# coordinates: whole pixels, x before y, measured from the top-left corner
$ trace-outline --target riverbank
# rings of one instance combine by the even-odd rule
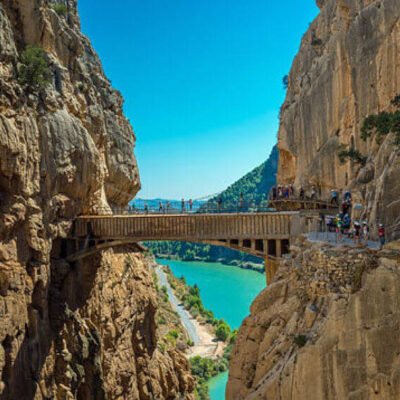
[[[253,255],[241,252],[228,248],[217,246],[212,246],[207,244],[173,241],[157,241],[153,242],[145,242],[144,244],[155,257],[164,259],[194,262],[218,263],[229,266],[233,266],[248,270],[252,270],[257,272],[264,273],[264,265],[262,259]]]
[[[222,258],[215,259],[211,257],[187,256],[181,257],[175,254],[166,254],[158,253],[153,255],[157,258],[175,261],[193,262],[216,263],[221,264],[227,266],[240,268],[245,270],[249,270],[264,274],[265,270],[263,263],[256,263],[248,261],[232,260],[228,261]]]
[[[173,308],[179,315],[181,322],[187,333],[189,338],[193,345],[188,347],[186,354],[188,358],[196,356],[206,357],[214,359],[223,356],[225,346],[223,342],[219,342],[209,326],[203,325],[192,316],[184,307],[180,300],[177,299],[168,280],[167,274],[163,271],[162,266],[155,264],[154,268],[161,285],[166,288],[169,300]]]

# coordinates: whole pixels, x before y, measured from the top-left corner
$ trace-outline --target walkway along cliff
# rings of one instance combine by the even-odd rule
[[[138,171],[133,153],[135,139],[131,126],[122,113],[122,98],[103,74],[101,64],[88,39],[81,34],[75,0],[54,1],[44,0],[1,0],[0,5],[0,335],[0,398],[6,400],[63,398],[92,399],[193,399],[193,382],[187,361],[180,352],[174,350],[163,353],[157,347],[158,338],[155,318],[157,299],[151,275],[141,254],[135,252],[132,246],[101,252],[83,262],[68,264],[64,259],[66,249],[62,243],[76,216],[115,206],[124,207],[140,188]]]
[[[399,241],[400,207],[399,114],[400,96],[400,5],[398,0],[317,0],[321,13],[310,26],[302,41],[300,50],[290,71],[287,97],[281,111],[278,148],[280,152],[277,184],[303,186],[308,193],[314,184],[322,197],[327,198],[331,189],[351,189],[354,203],[363,204],[363,217],[369,220],[373,231],[380,222],[385,223],[390,243],[381,251],[310,243],[301,238],[291,245],[291,255],[282,262],[272,284],[259,295],[251,307],[251,314],[240,328],[231,360],[227,396],[229,400],[271,399],[290,400],[339,400],[400,399],[400,366],[398,357],[399,341],[400,245]]]

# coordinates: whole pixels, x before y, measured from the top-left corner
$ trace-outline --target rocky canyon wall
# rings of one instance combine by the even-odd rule
[[[259,295],[252,305],[250,315],[241,326],[232,355],[226,399],[233,400],[267,399],[296,400],[366,400],[371,399],[394,400],[399,398],[400,388],[399,330],[400,322],[399,306],[400,298],[400,242],[396,242],[380,253],[358,249],[334,248],[303,242],[292,248],[292,257],[283,262],[273,283]]]
[[[356,201],[362,203],[373,228],[380,222],[385,222],[390,238],[397,238],[400,234],[400,162],[398,146],[394,145],[394,133],[385,136],[381,144],[377,144],[374,136],[365,141],[360,137],[361,128],[366,117],[383,111],[395,112],[392,102],[400,93],[400,9],[398,0],[319,0],[320,13],[310,26],[301,43],[301,47],[290,72],[287,96],[281,111],[279,141],[280,156],[278,178],[279,183],[291,183],[308,188],[315,184],[323,196],[327,196],[331,188],[352,189]],[[350,160],[341,165],[337,154],[343,146],[359,151],[366,160],[365,166]]]
[[[65,262],[65,238],[75,216],[84,213],[108,212],[112,206],[125,206],[140,188],[137,165],[133,153],[135,138],[131,126],[122,113],[122,96],[112,88],[90,43],[81,33],[76,0],[0,0],[0,346],[0,398],[5,400],[44,399],[167,399],[192,398],[193,383],[186,360],[177,351],[159,352],[155,319],[157,301],[150,273],[142,256],[133,249],[123,249],[117,254],[111,250],[78,264],[70,265]],[[48,83],[39,88],[28,87],[20,78],[22,53],[31,45],[43,48],[49,71]]]

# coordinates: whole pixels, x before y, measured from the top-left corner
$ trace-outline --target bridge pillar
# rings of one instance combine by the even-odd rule
[[[279,261],[276,259],[267,255],[264,258],[264,262],[265,270],[266,274],[267,286],[271,284],[277,271],[279,267]]]
[[[277,241],[276,239],[276,257],[280,258],[282,255],[282,242],[279,238]]]

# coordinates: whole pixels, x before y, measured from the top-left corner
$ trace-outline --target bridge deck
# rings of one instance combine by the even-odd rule
[[[226,240],[235,239],[239,240],[254,239],[289,239],[292,233],[292,220],[299,214],[296,212],[284,212],[280,213],[264,213],[210,214],[180,214],[132,215],[82,216],[76,219],[73,237],[85,237],[89,235],[104,240],[129,239],[137,241],[162,240],[183,240],[187,241]]]

